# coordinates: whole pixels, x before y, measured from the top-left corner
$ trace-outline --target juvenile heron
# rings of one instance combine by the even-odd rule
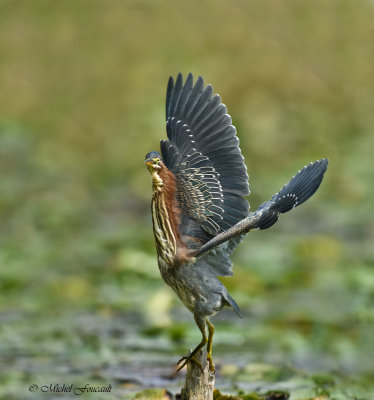
[[[214,372],[212,357],[212,343],[214,328],[209,318],[226,306],[231,307],[240,315],[239,307],[216,276],[229,276],[233,275],[230,255],[248,232],[255,229],[266,229],[276,223],[280,215],[303,203],[318,189],[327,168],[328,159],[321,159],[304,167],[269,201],[262,204],[255,212],[249,213],[249,204],[245,198],[249,193],[248,177],[235,129],[220,96],[215,94],[211,85],[204,86],[204,80],[199,76],[194,85],[191,73],[184,82],[180,73],[175,82],[171,76],[167,85],[166,107],[166,124],[168,140],[161,140],[161,154],[153,151],[146,155],[145,163],[153,179],[152,217],[159,269],[163,279],[177,294],[183,303],[193,314],[196,323],[202,334],[202,341],[191,353],[178,362],[178,371],[191,361],[199,350],[207,344],[207,354],[210,370]]]

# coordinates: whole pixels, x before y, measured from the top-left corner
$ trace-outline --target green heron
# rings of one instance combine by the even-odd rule
[[[248,231],[255,229],[266,229],[276,223],[280,215],[303,203],[318,189],[327,168],[328,159],[321,159],[303,168],[269,201],[262,204],[255,212],[249,213],[249,204],[245,198],[249,193],[248,177],[235,128],[219,95],[215,94],[211,85],[204,86],[204,80],[199,76],[194,85],[191,73],[184,82],[180,73],[175,81],[170,77],[167,88],[166,105],[166,124],[168,140],[161,140],[161,154],[153,151],[146,155],[145,162],[153,180],[152,217],[159,269],[163,279],[177,294],[188,310],[192,312],[196,323],[202,334],[202,340],[196,348],[178,362],[178,371],[191,361],[199,350],[207,344],[207,358],[210,370],[214,372],[212,357],[212,343],[214,328],[209,318],[226,306],[232,307],[240,317],[239,307],[216,276],[232,276],[232,264],[229,257]]]

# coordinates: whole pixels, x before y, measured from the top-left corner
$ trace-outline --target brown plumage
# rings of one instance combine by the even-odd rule
[[[174,266],[186,262],[192,258],[191,252],[189,252],[184,241],[180,233],[179,228],[181,221],[181,211],[177,203],[176,196],[176,180],[173,174],[167,168],[161,160],[158,168],[151,171],[153,182],[152,213],[157,253],[169,266]]]

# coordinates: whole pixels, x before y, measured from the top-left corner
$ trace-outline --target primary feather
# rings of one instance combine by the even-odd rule
[[[218,95],[213,95],[213,89],[211,85],[204,86],[203,78],[199,77],[194,85],[192,74],[189,74],[184,84],[180,73],[175,81],[170,77],[167,89],[166,104],[166,121],[168,140],[161,141],[161,151],[166,167],[176,176],[177,192],[177,197],[182,213],[181,234],[187,236],[193,236],[200,240],[200,245],[211,239],[214,235],[229,228],[248,215],[249,203],[242,197],[249,194],[248,177],[244,160],[239,147],[239,140],[236,135],[236,130],[226,109]]]

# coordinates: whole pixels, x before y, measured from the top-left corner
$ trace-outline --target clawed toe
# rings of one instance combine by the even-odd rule
[[[180,359],[177,363],[178,369],[177,367],[177,372],[181,371],[189,362],[193,362],[196,363],[201,369],[203,373],[204,369],[201,363],[196,359],[194,355],[190,352],[188,356],[185,356]],[[183,363],[182,364],[182,365],[179,364]]]
[[[215,367],[213,362],[212,357],[209,353],[207,356],[207,358],[209,365],[209,369],[212,374],[215,374]]]
[[[185,356],[181,358],[177,363],[177,365],[178,365],[182,362],[186,360],[187,360],[188,357]]]

